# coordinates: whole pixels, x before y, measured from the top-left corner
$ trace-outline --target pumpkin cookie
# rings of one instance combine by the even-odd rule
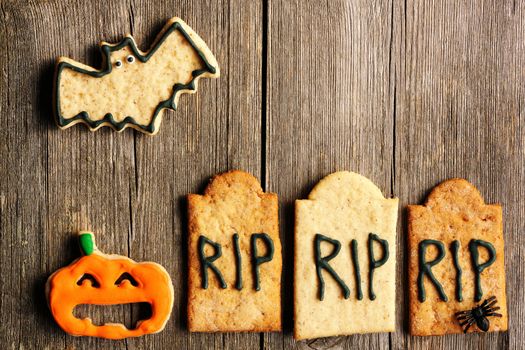
[[[359,333],[382,332],[390,332],[395,330],[395,258],[396,226],[398,207],[398,198],[385,199],[379,188],[366,178],[356,173],[343,171],[328,175],[315,186],[306,200],[297,200],[295,208],[294,309],[294,338],[305,339]]]
[[[55,320],[64,331],[75,336],[90,336],[111,339],[120,339],[160,332],[164,327],[170,316],[174,300],[174,294],[171,280],[167,272],[162,266],[152,262],[142,262],[138,263],[126,257],[118,255],[106,255],[99,251],[95,245],[94,236],[91,232],[80,232],[79,237],[80,246],[84,256],[65,267],[58,270],[49,277],[46,286],[46,295],[49,307]],[[153,312],[149,319],[139,321],[135,329],[128,329],[122,324],[106,324],[99,326],[94,325],[89,318],[79,319],[73,315],[73,311],[76,306],[82,304],[109,305],[135,303],[149,303]]]
[[[118,131],[130,127],[148,134],[154,134],[158,132],[164,108],[175,110],[179,96],[184,93],[195,93],[198,80],[203,77],[219,78],[219,68],[215,58],[202,39],[187,25],[180,18],[172,18],[166,24],[149,50],[145,52],[139,50],[132,36],[127,35],[119,44],[101,43],[100,47],[103,58],[102,68],[99,70],[65,57],[59,57],[56,69],[54,98],[56,122],[62,130],[78,123],[84,123],[93,131],[103,126],[109,126]]]
[[[204,195],[189,194],[188,198],[189,208],[189,240],[188,244],[189,260],[188,321],[189,330],[193,332],[236,332],[243,331],[256,332],[281,331],[281,279],[282,261],[278,222],[278,202],[277,195],[272,193],[264,193],[257,179],[247,173],[240,171],[232,171],[215,176],[206,188]]]
[[[502,207],[498,204],[485,204],[479,192],[474,186],[464,179],[450,179],[433,188],[424,205],[408,205],[409,282],[410,312],[410,334],[423,336],[453,333],[507,330],[507,313],[505,287],[504,252],[502,217]]]

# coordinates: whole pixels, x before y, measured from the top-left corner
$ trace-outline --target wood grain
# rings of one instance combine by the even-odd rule
[[[257,47],[260,43],[259,3],[255,2],[242,6],[244,16],[240,17],[242,1],[218,2],[204,5],[197,2],[190,4],[183,1],[173,4],[165,2],[133,4],[134,32],[141,43],[146,38],[143,33],[149,33],[152,26],[160,24],[157,19],[167,13],[173,13],[182,18],[205,40],[219,62],[221,69],[221,78],[215,81],[203,81],[196,95],[181,97],[178,111],[168,113],[158,137],[135,136],[136,185],[134,189],[131,247],[132,256],[142,259],[154,257],[163,262],[176,283],[174,321],[169,323],[165,331],[157,335],[154,343],[145,337],[135,342],[134,347],[139,349],[172,346],[179,348],[201,349],[207,347],[221,347],[225,344],[235,344],[241,348],[256,348],[259,344],[259,334],[190,334],[186,327],[186,242],[187,238],[186,219],[186,194],[201,192],[204,185],[213,174],[233,168],[242,168],[258,176],[261,172],[260,159],[260,107],[261,91],[258,81],[260,74],[260,57],[257,53]],[[235,57],[244,57],[242,65]]]
[[[259,176],[261,172],[260,130],[261,126],[261,22],[259,1],[243,5],[241,1],[201,3],[154,1],[117,2],[95,1],[91,2],[53,1],[27,4],[9,3],[2,5],[2,37],[9,47],[2,45],[2,86],[7,86],[2,95],[2,120],[13,129],[2,131],[2,190],[1,194],[2,262],[9,266],[8,278],[2,278],[2,324],[2,343],[11,348],[135,348],[219,348],[223,346],[248,349],[259,347],[259,334],[190,334],[185,327],[185,291],[186,285],[185,248],[185,194],[199,191],[213,174],[233,168],[242,168]],[[129,130],[118,134],[106,128],[91,134],[82,127],[75,127],[63,132],[57,129],[51,119],[51,91],[54,59],[61,54],[97,66],[101,61],[95,44],[101,40],[118,41],[127,32],[133,33],[141,48],[147,48],[166,19],[176,15],[184,19],[207,43],[218,59],[223,74],[220,80],[203,80],[196,95],[181,97],[177,112],[166,112],[159,134],[153,138]],[[163,332],[151,336],[114,342],[91,338],[76,338],[65,335],[55,324],[47,308],[43,293],[43,284],[51,272],[67,264],[79,254],[71,235],[81,227],[89,228],[98,233],[99,247],[107,252],[128,255],[136,260],[154,260],[167,268],[174,280],[176,301],[171,320]],[[112,308],[110,317],[116,322],[138,317],[131,308]]]
[[[405,278],[398,279],[398,305],[405,305],[405,310],[398,310],[399,332],[392,334],[392,347],[402,349],[406,348],[517,349],[525,346],[522,327],[524,323],[524,295],[520,284],[524,277],[523,232],[524,228],[522,199],[525,195],[524,171],[525,157],[525,137],[523,101],[524,93],[524,2],[480,1],[475,3],[467,1],[436,2],[431,5],[426,1],[406,1],[406,9],[397,8],[400,42],[396,67],[396,130],[394,187],[403,207],[410,203],[422,203],[431,188],[445,179],[456,177],[466,178],[479,189],[487,203],[501,202],[503,206],[507,292],[510,332],[432,337],[409,337],[406,333],[406,296],[402,292]],[[398,254],[399,265],[398,276],[405,276],[405,254]],[[397,246],[406,247],[405,235],[400,235]],[[405,232],[405,210],[398,231]]]
[[[0,0],[0,124],[0,199],[0,345],[7,349],[77,348],[138,349],[348,349],[352,348],[395,349],[519,349],[525,346],[524,242],[525,152],[525,2],[516,0],[445,1],[403,0],[344,1],[284,0],[157,1],[23,1]],[[291,337],[292,305],[293,200],[306,197],[314,184],[328,173],[344,169],[359,172],[374,181],[385,194],[400,197],[397,260],[397,332],[294,342]],[[247,170],[261,179],[266,190],[279,193],[284,260],[283,293],[284,334],[190,334],[186,328],[186,194],[200,192],[212,174],[234,168]],[[500,202],[504,205],[507,287],[511,331],[497,334],[414,338],[407,334],[404,206],[422,201],[432,186],[449,177],[466,177],[480,189],[487,202]],[[100,40],[117,41],[127,32],[132,32],[141,48],[147,48],[167,18],[181,16],[207,43],[221,65],[221,79],[201,81],[197,94],[180,98],[179,110],[166,112],[159,134],[153,138],[130,130],[118,134],[106,128],[91,134],[82,125],[60,132],[51,120],[51,96],[54,59],[62,54],[97,67],[101,60],[96,45]],[[57,327],[48,311],[42,288],[49,274],[79,256],[73,233],[80,228],[91,228],[97,235],[99,247],[106,252],[127,255],[136,260],[153,260],[167,267],[175,285],[175,308],[166,329],[159,334],[117,342],[67,336]],[[119,307],[102,316],[129,324],[140,317],[138,308]],[[100,317],[99,308],[85,308],[81,311]]]
[[[268,32],[267,145],[266,171],[267,189],[279,194],[281,201],[281,231],[285,255],[284,298],[285,334],[265,335],[265,347],[269,349],[292,348],[317,349],[334,348],[389,349],[389,334],[358,335],[322,340],[294,342],[291,337],[293,306],[292,293],[292,275],[294,199],[306,197],[315,183],[323,177],[336,170],[350,170],[366,176],[379,186],[387,196],[391,194],[391,185],[393,153],[393,75],[390,68],[391,28],[391,4],[387,1],[330,1],[326,2],[308,1],[288,1],[270,3]]]

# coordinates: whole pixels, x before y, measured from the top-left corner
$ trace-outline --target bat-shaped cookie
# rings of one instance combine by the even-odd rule
[[[92,132],[103,126],[109,126],[118,131],[130,127],[152,135],[158,132],[162,116],[162,110],[168,108],[175,110],[179,96],[183,93],[195,93],[198,79],[202,77],[218,78],[220,74],[218,65],[215,58],[203,40],[187,25],[180,18],[171,18],[158,35],[150,49],[146,53],[139,50],[133,38],[129,34],[118,44],[101,43],[100,47],[103,57],[102,69],[98,70],[65,57],[59,57],[56,68],[54,97],[55,101],[55,120],[62,130],[78,123],[86,123]]]

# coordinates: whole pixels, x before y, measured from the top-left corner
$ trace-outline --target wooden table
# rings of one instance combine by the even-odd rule
[[[304,1],[137,1],[27,1],[2,0],[1,4],[0,51],[0,177],[1,349],[21,348],[196,349],[213,348],[246,349],[330,348],[383,349],[516,349],[525,347],[525,318],[524,275],[525,245],[525,1],[416,0]],[[305,342],[292,341],[292,304],[293,200],[304,197],[320,178],[341,168],[359,172],[377,184],[385,195],[400,197],[397,264],[397,333],[332,338]],[[285,269],[283,278],[284,334],[190,334],[185,327],[186,254],[186,193],[199,193],[212,175],[235,167],[256,174],[265,189],[279,194]],[[510,328],[508,333],[411,338],[407,333],[406,261],[406,204],[421,202],[432,186],[450,177],[465,177],[476,185],[489,202],[500,202],[504,205],[507,287]],[[159,134],[153,138],[127,129],[121,135],[106,128],[92,134],[80,125],[62,132],[53,124],[51,109],[52,78],[56,56],[64,55],[97,67],[101,59],[96,45],[100,40],[117,41],[130,31],[145,50],[168,17],[180,16],[205,39],[222,67],[220,80],[202,80],[197,95],[181,97],[177,112],[167,111]],[[165,330],[159,334],[116,342],[67,336],[54,323],[44,299],[44,284],[50,273],[79,256],[73,233],[83,226],[98,233],[99,246],[106,251],[163,263],[175,282],[175,310]],[[113,309],[114,320],[130,323],[141,314],[133,308]]]

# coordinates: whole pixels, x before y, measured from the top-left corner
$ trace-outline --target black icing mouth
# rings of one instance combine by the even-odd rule
[[[150,319],[152,315],[152,308],[150,304],[145,302],[141,302],[137,303],[133,303],[109,305],[79,304],[73,309],[73,314],[76,318],[81,319],[89,318],[94,326],[101,326],[105,324],[123,324],[127,329],[131,330],[136,328],[138,322]]]

